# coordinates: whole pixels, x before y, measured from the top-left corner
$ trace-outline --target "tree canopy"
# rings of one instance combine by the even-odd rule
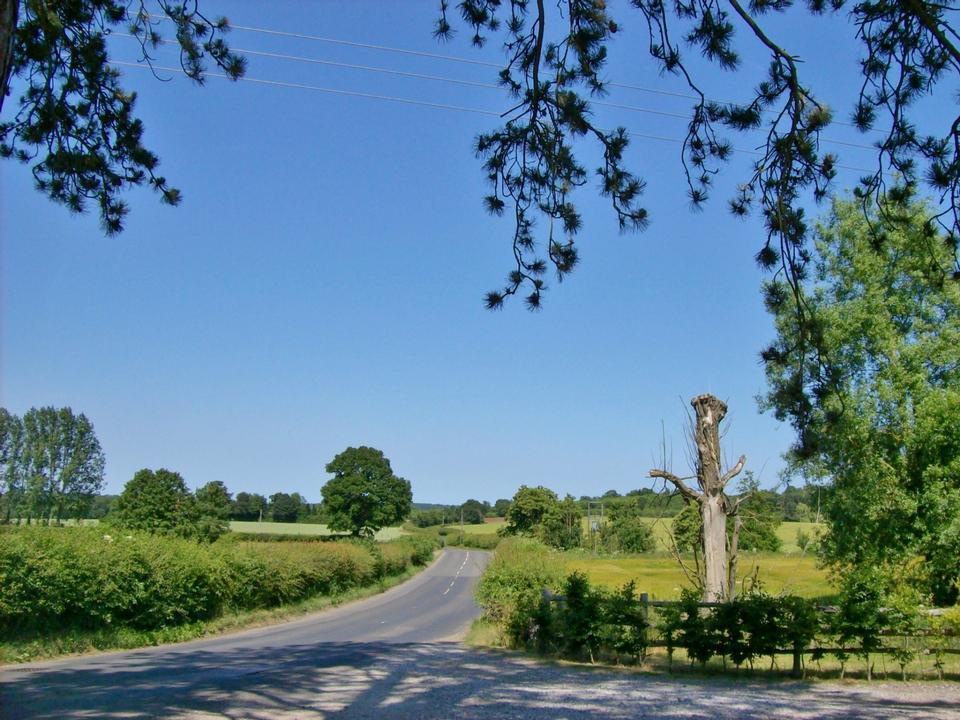
[[[323,503],[328,525],[332,530],[349,531],[356,536],[372,535],[381,528],[402,522],[410,513],[412,502],[412,492],[410,482],[395,475],[388,460],[379,449],[362,446],[348,448],[334,457],[326,466],[326,471],[335,476],[322,487]]]
[[[881,210],[865,218],[854,201],[836,201],[826,222],[817,227],[815,274],[801,286],[801,298],[819,336],[823,352],[816,360],[805,357],[796,340],[797,316],[785,299],[791,290],[774,280],[766,286],[766,301],[776,321],[777,339],[763,352],[769,388],[763,401],[778,419],[791,421],[798,433],[790,458],[794,471],[831,481],[825,504],[830,528],[822,544],[826,556],[837,568],[874,566],[909,580],[943,603],[955,600],[960,572],[960,410],[960,285],[942,277],[938,269],[953,253],[952,243],[938,235],[932,245],[918,241],[929,233],[929,208],[923,204],[886,198]]]

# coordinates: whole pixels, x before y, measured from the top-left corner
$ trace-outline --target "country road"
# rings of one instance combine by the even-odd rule
[[[483,552],[447,550],[435,564],[412,580],[379,596],[287,623],[184,644],[0,668],[0,718],[136,718],[267,719],[374,718],[378,720],[450,718],[526,718],[538,720],[604,718],[949,718],[960,718],[960,685],[932,683],[884,683],[844,685],[831,683],[770,682],[737,678],[681,678],[538,662],[516,654],[470,650],[456,641],[477,612],[472,592],[487,557]]]

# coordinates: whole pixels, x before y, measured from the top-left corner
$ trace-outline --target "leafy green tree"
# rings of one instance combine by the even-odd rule
[[[212,481],[197,489],[194,494],[199,508],[203,513],[219,517],[225,520],[229,518],[232,501],[231,495],[222,481]]]
[[[70,517],[77,518],[85,517],[95,494],[102,488],[105,459],[92,424],[82,413],[76,416],[70,408],[45,407],[40,409],[32,408],[23,417],[22,475],[24,482],[24,511],[28,517],[48,522]]]
[[[474,499],[469,499],[461,505],[462,516],[458,515],[455,519],[459,520],[461,516],[465,524],[480,524],[484,522],[485,518],[485,513],[486,507],[484,503]]]
[[[383,527],[400,523],[410,514],[412,502],[412,491],[409,481],[395,475],[388,460],[380,450],[370,447],[362,446],[357,448],[349,447],[334,457],[325,470],[335,476],[322,487],[323,502],[330,529],[349,532],[356,536],[371,535]]]
[[[535,529],[535,536],[545,544],[558,549],[565,550],[580,546],[582,542],[582,511],[580,506],[572,496],[568,495],[563,500],[555,503],[547,508]]]
[[[928,221],[930,210],[924,204],[886,197],[880,212],[864,217],[855,202],[836,200],[828,219],[817,228],[815,274],[795,289],[776,279],[766,285],[766,301],[776,321],[777,338],[763,353],[769,388],[763,403],[781,420],[791,421],[798,436],[789,458],[794,470],[833,479],[825,500],[828,529],[820,545],[825,557],[844,574],[856,568],[884,568],[890,576],[910,577],[939,603],[955,601],[960,573],[960,391],[960,283],[936,280],[936,269],[955,252],[954,240],[938,236]],[[823,352],[815,361],[796,340],[796,314],[787,298],[797,292],[818,329]]]
[[[269,510],[271,519],[275,522],[296,522],[302,505],[299,501],[299,496],[295,497],[286,493],[275,493],[269,497]]]
[[[497,517],[505,518],[508,512],[512,502],[508,499],[497,499],[493,505],[493,509]]]
[[[229,530],[229,521],[232,504],[231,495],[222,481],[212,481],[197,489],[194,494],[198,513],[198,536],[204,539],[212,541]]]
[[[614,552],[637,553],[648,552],[654,550],[656,545],[651,528],[642,515],[643,505],[638,496],[632,496],[610,504],[608,514],[609,520],[601,529],[601,538],[606,549]]]
[[[120,72],[109,63],[106,37],[116,28],[136,38],[147,63],[161,42],[165,21],[180,47],[181,68],[199,85],[203,82],[206,61],[212,60],[227,76],[236,79],[244,74],[246,60],[229,50],[222,37],[229,27],[225,18],[208,19],[195,4],[164,0],[130,3],[123,0],[84,0],[44,3],[27,0],[0,0],[0,112],[13,75],[22,80],[23,92],[9,118],[0,123],[0,156],[13,158],[31,166],[38,190],[74,212],[82,212],[92,201],[97,207],[106,233],[121,231],[128,208],[118,196],[123,190],[145,184],[159,192],[163,202],[176,205],[181,196],[158,172],[158,158],[142,144],[143,126],[134,111],[136,94],[125,91],[120,83]]]
[[[531,488],[523,484],[515,494],[507,513],[505,530],[510,534],[533,535],[547,513],[556,509],[559,502],[554,492],[542,486]]]
[[[164,469],[153,470],[141,469],[126,484],[107,519],[110,524],[119,528],[177,535],[188,538],[197,536],[200,514],[196,500],[178,473]]]

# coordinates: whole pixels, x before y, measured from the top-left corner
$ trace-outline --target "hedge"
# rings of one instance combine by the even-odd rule
[[[206,545],[183,539],[132,532],[105,534],[102,529],[32,527],[0,530],[0,630],[12,633],[120,625],[147,631],[210,619],[228,611],[268,608],[370,584],[428,561],[435,546],[428,538],[403,539],[381,544],[345,541],[264,543],[228,541]]]

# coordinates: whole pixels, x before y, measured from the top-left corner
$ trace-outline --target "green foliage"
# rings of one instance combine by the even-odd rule
[[[460,506],[460,514],[453,519],[461,521],[466,524],[479,524],[484,522],[489,505],[474,499],[469,499]]]
[[[94,496],[103,486],[104,457],[92,425],[83,414],[75,415],[70,408],[31,408],[22,419],[0,408],[0,493],[5,521],[15,517],[47,523],[64,519],[87,517]]]
[[[636,497],[630,497],[610,505],[609,522],[600,528],[601,540],[605,549],[610,552],[637,553],[649,552],[655,550],[656,542],[649,524],[644,519],[640,502]]]
[[[412,493],[409,481],[394,475],[389,461],[379,449],[362,446],[358,448],[349,447],[339,454],[326,466],[326,471],[335,476],[322,487],[324,509],[331,529],[349,531],[356,536],[371,535],[383,527],[400,523],[409,515],[412,501]]]
[[[159,159],[142,144],[143,125],[133,112],[137,94],[122,89],[119,71],[108,62],[107,37],[116,28],[135,37],[147,61],[162,41],[164,21],[170,22],[181,51],[181,67],[196,83],[203,83],[204,62],[209,57],[229,77],[236,79],[245,71],[245,59],[229,51],[221,36],[229,29],[225,18],[207,19],[195,5],[164,1],[131,4],[120,0],[85,0],[81,2],[15,3],[16,32],[9,45],[12,51],[10,71],[26,85],[13,118],[0,124],[0,155],[31,165],[37,189],[74,212],[82,212],[91,200],[97,207],[106,233],[121,231],[128,206],[117,197],[122,190],[146,184],[159,192],[164,203],[177,204],[181,196],[157,171]],[[0,108],[8,89],[8,76],[0,77]]]
[[[548,546],[563,550],[579,547],[582,543],[582,514],[580,507],[572,497],[568,495],[563,500],[548,507],[542,516],[539,524],[535,529],[535,536]]]
[[[774,493],[758,489],[756,481],[748,470],[739,488],[741,496],[746,496],[740,504],[739,513],[742,524],[739,535],[738,546],[740,550],[771,552],[779,552],[783,542],[777,535],[777,529],[782,523]],[[701,552],[702,519],[699,505],[690,502],[674,519],[672,529],[673,536],[679,550],[683,552]],[[726,526],[728,542],[735,529],[735,523],[729,519]]]
[[[501,531],[506,535],[522,535],[535,537],[545,544],[560,549],[567,549],[580,546],[582,542],[582,512],[578,503],[569,495],[560,502],[554,492],[542,486],[533,488],[522,485],[514,496],[506,515],[507,524]]]
[[[507,531],[511,534],[533,535],[543,520],[545,515],[559,503],[558,498],[554,492],[542,486],[531,488],[523,484],[515,494],[506,515],[507,525]]]
[[[960,436],[955,419],[960,415],[960,283],[935,281],[935,268],[952,257],[950,242],[937,236],[926,220],[930,210],[925,205],[887,199],[880,213],[865,219],[858,204],[836,200],[828,220],[817,229],[816,274],[799,288],[807,314],[816,321],[823,350],[814,361],[797,342],[797,314],[778,299],[790,290],[774,282],[767,285],[768,304],[777,324],[778,339],[763,353],[769,387],[764,403],[781,420],[790,420],[799,435],[790,459],[794,468],[815,477],[830,477],[833,482],[824,500],[829,528],[821,543],[824,556],[841,572],[860,567],[882,567],[893,577],[922,556],[928,573],[915,575],[916,587],[940,605],[955,602],[960,569]]]
[[[229,520],[232,503],[231,497],[225,485],[220,481],[213,481],[197,489],[194,495],[196,501],[198,517],[197,522],[197,537],[209,541],[214,540],[229,530]]]
[[[591,587],[586,576],[582,573],[574,572],[567,576],[562,587],[562,594],[565,599],[557,613],[557,620],[554,627],[554,633],[560,642],[562,654],[571,657],[581,657],[585,651],[592,662],[599,651],[602,637],[601,630],[603,616],[601,603],[603,594]]]
[[[157,470],[141,469],[126,484],[111,513],[107,518],[108,524],[122,530],[141,530],[151,532],[178,535],[182,537],[196,537],[198,530],[199,510],[195,499],[178,473],[164,469]]]
[[[236,495],[231,507],[231,519],[251,521],[260,520],[262,516],[267,516],[268,510],[268,501],[263,495],[241,492]]]
[[[332,594],[365,585],[429,561],[435,546],[428,538],[407,538],[377,545],[351,542],[315,542],[253,543],[232,541],[204,544],[172,536],[158,536],[135,531],[108,534],[97,528],[59,528],[25,527],[3,531],[0,547],[0,629],[6,632],[53,632],[60,628],[96,628],[108,625],[150,630],[211,619],[224,611],[274,607],[320,594]]]
[[[299,499],[299,495],[295,493],[293,495],[281,492],[270,495],[269,502],[269,511],[270,519],[274,522],[296,522],[302,507],[302,503]]]
[[[543,589],[558,590],[564,576],[562,559],[554,552],[539,542],[523,538],[510,538],[501,542],[486,569],[477,587],[476,598],[483,610],[484,616],[498,627],[513,644],[524,644],[531,639],[532,628],[530,618],[539,606]]]

